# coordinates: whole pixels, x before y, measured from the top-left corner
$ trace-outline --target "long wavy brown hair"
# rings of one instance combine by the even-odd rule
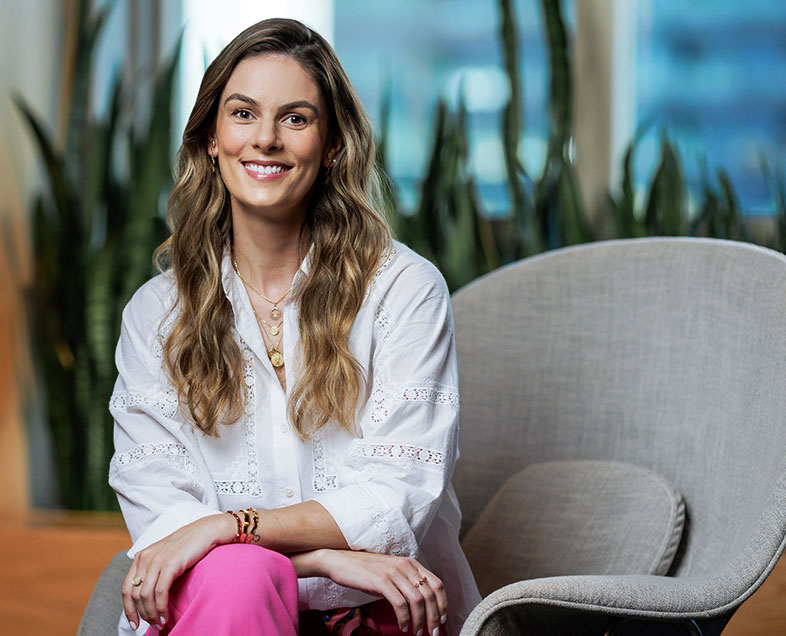
[[[246,396],[242,376],[242,355],[234,334],[234,313],[223,289],[221,262],[232,240],[230,197],[218,171],[214,172],[206,149],[215,126],[219,98],[233,70],[242,59],[265,54],[285,54],[300,63],[320,89],[329,113],[329,138],[338,138],[342,145],[327,180],[324,168],[316,182],[302,235],[313,243],[309,272],[292,297],[299,309],[300,341],[298,355],[300,369],[288,402],[288,416],[297,434],[303,439],[333,420],[348,431],[353,432],[358,404],[367,386],[360,366],[349,347],[349,334],[375,272],[391,245],[391,234],[379,210],[379,180],[374,169],[375,148],[370,123],[331,45],[313,30],[294,20],[272,19],[256,23],[237,36],[207,68],[186,127],[176,163],[175,185],[168,203],[168,217],[172,234],[155,252],[159,269],[170,262],[177,284],[176,318],[164,344],[165,366],[191,421],[207,435],[218,435],[219,425],[233,423],[241,417]]]

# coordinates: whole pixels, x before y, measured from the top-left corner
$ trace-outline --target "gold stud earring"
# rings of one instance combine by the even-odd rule
[[[335,156],[336,152],[335,150],[331,150],[328,154],[326,160],[327,158],[325,177],[325,184],[329,183],[331,179],[333,167],[335,166],[336,162]]]

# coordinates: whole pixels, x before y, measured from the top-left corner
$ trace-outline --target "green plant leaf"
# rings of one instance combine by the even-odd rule
[[[660,158],[648,193],[645,216],[645,223],[649,234],[656,235],[678,236],[683,234],[686,224],[686,212],[685,189],[681,165],[677,152],[664,134],[661,141]]]

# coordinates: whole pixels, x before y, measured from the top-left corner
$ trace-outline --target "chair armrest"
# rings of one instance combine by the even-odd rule
[[[712,576],[676,578],[649,575],[583,576],[554,577],[517,582],[499,589],[482,600],[469,616],[461,632],[461,636],[497,636],[503,634],[561,634],[575,633],[604,635],[614,624],[612,617],[640,618],[662,623],[656,633],[690,634],[686,627],[692,619],[709,619],[709,623],[722,628],[736,609],[748,595],[746,590],[730,588],[727,577],[716,574]],[[752,592],[759,586],[758,581],[748,592]]]

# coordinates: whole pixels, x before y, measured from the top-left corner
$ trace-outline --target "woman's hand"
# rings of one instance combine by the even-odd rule
[[[236,531],[236,521],[228,514],[215,514],[190,523],[137,553],[122,586],[122,600],[125,614],[134,629],[138,627],[140,617],[159,630],[168,619],[168,603],[169,591],[175,578],[197,562],[215,546],[232,541]]]
[[[299,555],[292,555],[292,561],[299,576],[325,576],[341,585],[383,597],[393,606],[401,631],[407,631],[410,625],[415,636],[421,636],[425,625],[428,635],[438,636],[440,624],[446,622],[447,600],[442,581],[413,558],[395,556],[358,551],[323,549]]]

